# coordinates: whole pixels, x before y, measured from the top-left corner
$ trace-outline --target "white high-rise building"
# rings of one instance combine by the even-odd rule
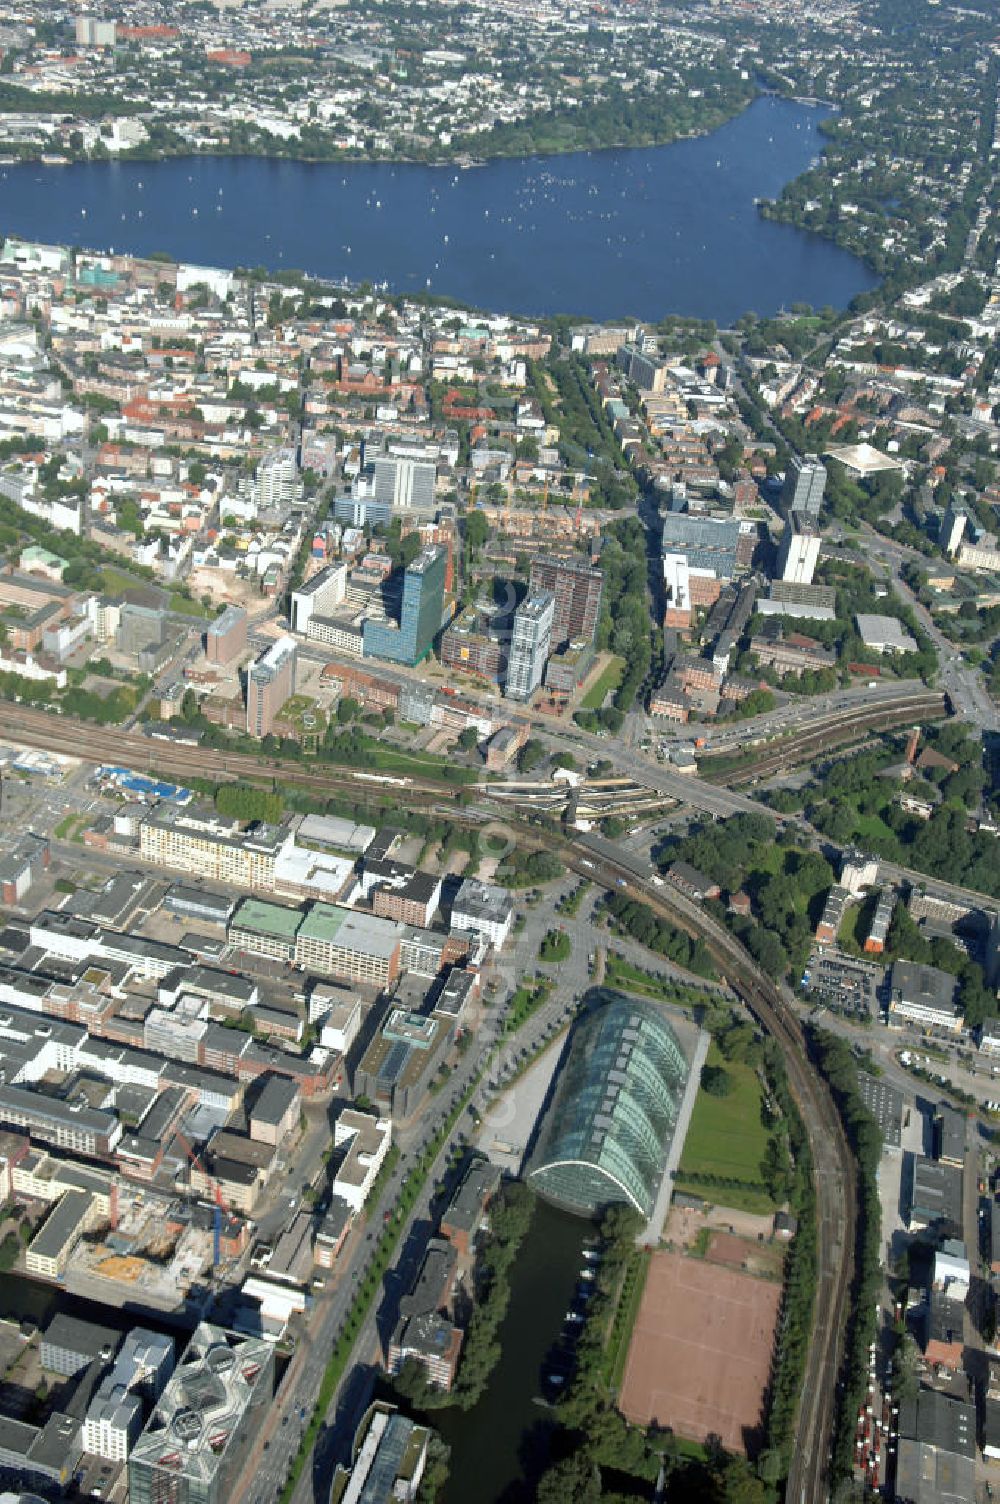
[[[943,517],[940,528],[940,545],[943,552],[949,557],[954,557],[957,553],[965,535],[969,519],[965,509],[953,502],[948,505]]]
[[[387,455],[377,457],[374,462],[374,496],[376,500],[400,509],[433,512],[435,508],[436,466],[431,462],[408,457]]]
[[[819,557],[821,542],[821,535],[808,519],[797,513],[792,513],[779,546],[778,562],[781,580],[796,584],[811,584]]]
[[[553,593],[545,591],[530,595],[515,612],[510,648],[505,692],[508,697],[527,701],[541,683],[551,644],[555,599]]]
[[[310,621],[313,616],[327,616],[344,601],[346,595],[348,570],[346,563],[339,563],[323,569],[291,594],[290,626],[293,631],[307,636]]]

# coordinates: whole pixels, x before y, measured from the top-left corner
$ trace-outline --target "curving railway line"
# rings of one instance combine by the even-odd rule
[[[809,729],[785,738],[776,744],[762,743],[760,756],[734,769],[712,773],[712,755],[702,759],[700,773],[710,781],[730,787],[778,774],[793,766],[810,760],[817,755],[861,740],[870,733],[894,729],[922,720],[937,719],[947,714],[946,696],[941,692],[930,692],[892,699],[891,703],[878,703],[861,713],[842,711],[813,723]]]
[[[642,865],[599,836],[550,840],[580,875],[635,894],[666,918],[705,942],[725,979],[781,1049],[790,1086],[811,1144],[817,1207],[817,1271],[812,1339],[808,1348],[797,1426],[785,1496],[789,1504],[821,1504],[828,1496],[826,1477],[834,1419],[842,1340],[846,1324],[854,1266],[857,1191],[854,1159],[830,1091],[811,1065],[800,1021],[786,1006],[777,985],[755,965],[738,941],[698,904],[671,887],[654,887]]]
[[[549,848],[582,877],[603,882],[610,889],[628,889],[667,919],[705,941],[723,977],[782,1049],[788,1080],[810,1141],[817,1201],[817,1274],[812,1339],[809,1345],[786,1494],[789,1504],[823,1504],[828,1496],[826,1480],[840,1360],[840,1345],[848,1311],[855,1244],[856,1191],[854,1162],[829,1090],[812,1068],[800,1022],[786,1007],[776,984],[755,966],[736,938],[695,903],[671,887],[653,885],[648,866],[599,836],[560,834],[538,828],[510,814],[507,821],[525,845]],[[315,771],[290,763],[266,765],[252,755],[190,746],[66,720],[29,706],[3,705],[2,733],[21,742],[94,762],[107,762],[186,777],[280,779],[321,792],[347,791],[371,798],[399,798],[402,789],[408,804],[440,803],[454,797],[455,789],[436,782],[322,765]],[[481,823],[482,813],[452,804],[447,811],[452,819]]]

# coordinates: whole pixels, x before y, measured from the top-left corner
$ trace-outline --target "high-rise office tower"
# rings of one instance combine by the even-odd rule
[[[968,523],[968,514],[962,506],[954,501],[950,501],[941,521],[939,538],[942,551],[950,558],[956,554],[964,537]]]
[[[552,627],[552,645],[555,649],[568,641],[593,641],[599,617],[603,582],[602,574],[581,561],[548,556],[532,560],[529,579],[529,596],[548,591],[555,598]]]
[[[527,701],[541,683],[551,645],[555,598],[551,592],[545,591],[530,595],[515,612],[510,647],[505,692],[508,697]]]
[[[794,511],[817,517],[820,512],[827,476],[826,469],[816,455],[801,456],[792,456],[787,468],[781,495],[782,507],[787,516]]]
[[[247,685],[247,715],[246,728],[249,735],[261,738],[272,731],[278,713],[284,703],[295,693],[296,644],[291,637],[284,636],[277,639],[249,669]]]
[[[267,1340],[239,1334],[202,1322],[196,1329],[180,1363],[163,1392],[128,1460],[128,1497],[132,1504],[232,1504],[239,1495],[240,1477],[260,1433],[274,1390],[274,1345]]]
[[[437,544],[423,549],[405,571],[399,622],[366,620],[363,633],[364,656],[381,658],[413,666],[425,657],[442,625],[444,610],[444,590],[447,561],[446,550]]]
[[[374,460],[374,496],[376,500],[401,509],[433,512],[435,508],[435,491],[436,467],[432,462],[401,456],[380,456]]]

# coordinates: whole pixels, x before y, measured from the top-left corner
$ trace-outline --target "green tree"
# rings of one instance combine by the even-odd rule
[[[711,1095],[722,1098],[730,1095],[733,1089],[732,1075],[721,1066],[704,1065],[701,1072],[701,1085],[705,1091]]]

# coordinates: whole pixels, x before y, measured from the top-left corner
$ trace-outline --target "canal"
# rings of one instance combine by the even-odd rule
[[[469,1412],[453,1408],[431,1412],[428,1418],[451,1448],[450,1474],[441,1504],[526,1504],[534,1498],[534,1485],[541,1471],[548,1465],[551,1436],[556,1427],[553,1411],[542,1399],[543,1373],[564,1332],[573,1332],[565,1317],[574,1304],[583,1264],[583,1242],[595,1232],[587,1221],[564,1214],[540,1199],[512,1273],[511,1303],[498,1335],[502,1353],[483,1398]]]

